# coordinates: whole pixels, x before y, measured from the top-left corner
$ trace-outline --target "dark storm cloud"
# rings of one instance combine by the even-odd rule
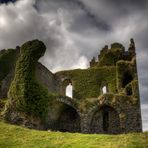
[[[148,52],[148,18],[147,20],[148,12],[148,0],[35,0],[20,0],[15,3],[4,4],[0,5],[0,49],[14,47],[21,44],[26,41],[31,39],[38,38],[45,42],[47,49],[45,56],[41,60],[42,63],[54,72],[65,69],[82,68],[88,67],[89,60],[94,56],[97,56],[101,48],[106,44],[110,45],[113,42],[121,42],[127,49],[129,42],[129,40],[132,36],[135,40],[137,51],[137,59],[140,87],[144,130],[148,129],[148,118],[147,114],[148,102],[147,94],[148,90]]]
[[[99,18],[90,11],[84,4],[85,3],[80,2],[82,1],[76,0],[70,0],[71,2],[76,3],[83,11],[84,9],[84,11],[86,14],[88,18],[87,19],[89,18],[92,22],[95,26],[96,25],[97,28],[100,29],[107,31],[105,30],[109,31],[111,28],[109,27],[112,27],[108,25],[105,21],[100,18]],[[68,3],[68,0],[67,1]]]
[[[84,3],[79,0],[61,0],[47,1],[48,5],[44,6],[44,9],[41,9],[40,5],[47,0],[39,1],[41,0],[37,0],[37,2],[35,6],[36,9],[40,11],[41,10],[42,12],[42,10],[44,11],[50,7],[52,7],[51,9],[54,11],[58,9],[59,7],[65,9],[66,9],[71,12],[76,9],[77,11],[81,11],[80,15],[77,15],[76,21],[81,25],[82,22],[83,27],[86,27],[88,23],[92,23],[90,24],[93,25],[99,29],[106,31],[109,31],[111,28],[107,22],[105,22],[102,18],[98,18],[98,16],[94,15],[87,7]]]
[[[12,2],[13,3],[17,1],[18,0],[0,0],[0,3],[7,3],[5,4]]]

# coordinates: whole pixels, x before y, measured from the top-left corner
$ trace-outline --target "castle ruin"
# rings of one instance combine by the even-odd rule
[[[70,132],[95,133],[114,134],[133,132],[142,132],[142,127],[140,103],[138,80],[136,60],[135,44],[132,38],[128,49],[127,51],[121,43],[113,43],[110,48],[106,45],[100,52],[97,61],[95,57],[90,61],[90,67],[87,69],[79,69],[62,71],[54,73],[50,72],[48,69],[38,62],[34,64],[35,68],[35,79],[51,94],[56,94],[54,99],[49,103],[49,109],[46,115],[46,122],[39,123],[34,119],[34,115],[30,116],[31,112],[23,112],[28,116],[20,114],[21,111],[12,110],[9,114],[9,122],[16,124],[24,125],[28,127],[40,129],[49,129],[57,131]],[[16,70],[20,65],[18,67],[18,60],[23,52],[18,46],[16,49],[2,50],[0,54],[0,99],[7,98],[12,100],[15,95],[19,100],[22,96],[18,93],[12,96],[11,90],[14,79],[19,78],[17,74]],[[72,86],[72,98],[67,96],[66,95],[66,88],[70,83]],[[25,88],[21,92],[25,93]],[[33,56],[32,52],[28,53]],[[26,87],[30,87],[27,84]],[[30,45],[34,43],[30,43]]]

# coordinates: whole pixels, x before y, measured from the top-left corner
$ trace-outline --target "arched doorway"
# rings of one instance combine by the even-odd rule
[[[74,108],[68,105],[64,104],[62,109],[61,112],[60,117],[59,115],[58,126],[59,124],[58,129],[58,130],[64,132],[80,132],[80,117],[77,112]]]
[[[102,107],[96,111],[92,117],[91,125],[90,129],[91,133],[99,133],[114,134],[119,133],[120,129],[120,123],[119,116],[115,109],[109,106],[106,106],[106,105]]]

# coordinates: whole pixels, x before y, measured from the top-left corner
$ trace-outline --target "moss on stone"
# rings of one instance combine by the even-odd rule
[[[124,49],[124,46],[120,43],[114,42],[116,43],[111,44],[111,49],[119,49],[117,48],[121,49]]]
[[[8,75],[11,70],[13,66],[13,69],[17,59],[17,51],[14,49],[9,49],[7,50],[3,50],[3,52],[1,52],[0,57],[0,83],[7,75],[7,73]]]
[[[7,101],[7,99],[6,98],[0,99],[0,115],[1,113],[4,109],[5,105]]]
[[[113,48],[109,50],[108,51],[101,55],[100,56],[99,62],[98,65],[101,66],[106,66],[104,65],[108,66],[112,65],[116,65],[116,62],[122,59],[122,57],[123,49],[119,48]]]
[[[140,97],[139,96],[139,93],[138,80],[134,80],[126,86],[125,89],[127,93],[128,96],[128,92],[131,92],[131,95],[136,98]]]
[[[115,81],[116,75],[116,70],[114,66],[109,66],[111,67],[103,66],[105,67],[93,68],[83,70],[79,69],[76,70],[64,71],[56,73],[57,76],[60,77],[67,77],[71,79],[73,87],[74,87],[73,93],[73,97],[77,99],[89,98],[98,97],[101,93],[101,89],[105,83],[106,85],[107,83],[109,92],[116,92],[116,79]]]
[[[136,80],[137,80],[137,75],[134,75],[138,72],[137,71],[135,63],[127,61],[121,60],[117,62],[117,69],[116,67],[117,73],[117,85],[119,90],[120,90],[126,86],[123,85],[127,85],[123,83],[125,77],[126,79],[128,76],[132,76],[130,77],[132,78],[131,81],[129,81],[129,84],[132,80]]]
[[[21,50],[20,56],[16,64],[15,72],[15,76],[11,84],[8,95],[9,101],[7,107],[6,105],[5,114],[8,117],[11,112],[14,111],[21,112],[29,115],[32,116],[40,118],[41,120],[45,120],[46,117],[49,110],[49,101],[55,97],[53,95],[49,95],[47,90],[42,86],[38,83],[35,77],[35,68],[38,60],[44,53],[46,49],[45,45],[40,41],[38,40],[34,40],[32,41],[26,42],[26,43],[22,45]]]

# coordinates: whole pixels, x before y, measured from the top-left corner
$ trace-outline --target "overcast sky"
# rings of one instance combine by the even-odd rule
[[[130,38],[134,38],[135,40],[137,55],[138,70],[140,83],[140,88],[142,107],[143,129],[148,131],[148,100],[147,96],[148,92],[148,40],[148,1],[146,0],[35,0],[17,0],[19,1],[11,0],[0,0],[0,49],[9,48],[13,48],[29,40],[37,38],[43,41],[47,45],[47,50],[44,57],[40,60],[50,71],[55,72],[61,70],[79,68],[87,68],[89,64],[88,64],[92,56],[97,56],[102,47],[107,44],[109,45],[114,42],[121,42],[126,48],[128,47]]]

